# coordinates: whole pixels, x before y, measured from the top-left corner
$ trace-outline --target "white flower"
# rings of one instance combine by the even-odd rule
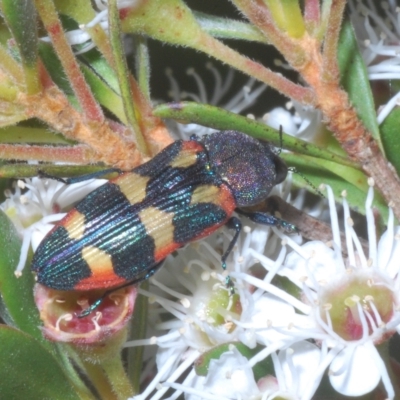
[[[226,398],[261,398],[264,394],[256,389],[254,378],[251,370],[257,362],[279,351],[288,352],[294,346],[296,357],[305,349],[297,342],[303,342],[304,335],[300,332],[295,334],[284,333],[291,321],[297,321],[295,310],[296,305],[306,313],[310,308],[270,283],[286,256],[286,247],[282,247],[270,228],[248,225],[228,261],[228,272],[235,280],[236,291],[240,296],[230,296],[224,284],[225,280],[221,271],[221,254],[232,238],[226,238],[225,231],[187,247],[176,256],[169,256],[164,266],[156,276],[151,279],[151,293],[142,290],[141,293],[147,295],[152,303],[156,303],[175,318],[151,318],[154,324],[151,328],[152,337],[147,340],[128,342],[127,347],[146,344],[158,345],[156,360],[158,371],[146,388],[135,400],[143,399],[160,400],[171,387],[177,390],[172,398],[177,398],[182,392],[194,398],[202,391],[204,398],[215,398],[224,392]],[[293,391],[288,386],[291,379],[296,380],[298,375],[302,377],[296,392],[302,394],[295,398],[306,400],[312,398],[325,369],[302,371],[298,366],[277,378],[277,386],[270,392]],[[207,377],[197,377],[193,364],[202,354],[224,345],[239,342],[253,350],[260,344],[266,347],[249,361],[234,351],[220,358],[211,364]],[[225,371],[236,372],[240,377],[234,390],[227,392],[224,387],[230,382],[213,379],[219,369],[218,376],[223,376]],[[166,315],[158,308],[151,308],[152,315]],[[266,275],[258,260],[271,272]],[[320,350],[314,345],[312,354]],[[274,255],[275,261],[265,255]],[[164,331],[163,336],[156,332]],[[238,397],[233,393],[242,393]]]
[[[46,234],[54,227],[54,223],[60,220],[65,216],[65,212],[92,191],[107,181],[100,179],[92,179],[82,182],[70,184],[66,184],[55,180],[49,179],[32,178],[32,179],[19,180],[15,186],[15,192],[7,191],[5,202],[0,205],[0,207],[12,221],[23,239],[20,260],[15,272],[18,277],[24,268],[30,246],[35,250],[38,246]]]
[[[273,353],[271,355],[274,367],[276,378],[270,375],[263,378],[258,381],[258,385],[259,389],[262,394],[262,400],[271,400],[278,397],[290,400],[302,400],[309,399],[318,387],[320,381],[319,378],[321,375],[320,367],[321,351],[316,345],[306,341],[301,341],[293,344],[290,348],[280,350],[279,354]]]
[[[360,242],[353,228],[346,199],[343,199],[346,244],[348,257],[343,258],[339,227],[332,191],[328,186],[328,195],[330,203],[333,237],[332,248],[321,242],[315,241],[298,246],[290,238],[286,239],[294,251],[287,256],[283,266],[278,273],[290,279],[297,287],[302,289],[303,314],[294,319],[292,311],[285,314],[293,321],[291,328],[281,332],[316,340],[320,345],[324,355],[320,366],[329,367],[329,378],[334,389],[347,396],[360,396],[373,390],[381,380],[387,393],[387,398],[394,399],[393,384],[390,380],[388,371],[375,346],[387,340],[399,328],[400,320],[399,306],[400,302],[398,278],[399,274],[398,255],[400,251],[399,240],[400,228],[393,227],[393,213],[389,211],[388,229],[377,245],[376,241],[374,216],[371,207],[374,189],[370,188],[366,203],[367,224],[369,241],[369,254],[365,255]],[[283,318],[281,309],[279,317]],[[308,311],[303,306],[309,306]],[[268,348],[263,355],[267,354]]]
[[[248,345],[256,346],[253,336],[247,337],[245,330],[237,326],[236,321],[251,319],[253,301],[248,291],[237,289],[240,295],[231,296],[225,286],[225,278],[221,272],[221,255],[215,251],[215,247],[223,247],[223,234],[217,234],[210,238],[189,246],[176,257],[172,256],[168,257],[166,263],[157,275],[151,279],[152,284],[151,293],[141,290],[142,294],[149,296],[151,302],[156,302],[175,318],[164,321],[158,321],[154,327],[152,332],[163,331],[167,333],[155,337],[151,337],[148,341],[128,342],[127,346],[146,344],[156,344],[160,347],[157,350],[156,361],[158,368],[157,374],[141,395],[134,398],[141,399],[160,399],[172,385],[188,370],[190,371],[181,385],[186,385],[196,376],[192,366],[202,353],[222,344],[233,342],[243,339]],[[153,312],[160,316],[160,309],[153,309]],[[169,300],[171,296],[179,301]],[[159,390],[151,395],[154,389]]]
[[[188,382],[186,388],[182,385],[175,386],[185,392],[185,400],[200,400],[204,399],[203,394],[205,393],[213,395],[209,398],[222,399],[244,399],[249,400],[259,398],[259,390],[255,381],[253,371],[247,360],[232,344],[230,350],[222,354],[219,359],[213,359],[210,361],[208,371],[206,376],[195,375],[192,381]]]
[[[278,130],[281,126],[283,132],[307,141],[319,143],[317,138],[324,130],[324,125],[322,121],[322,112],[310,106],[305,106],[295,101],[291,101],[286,104],[286,108],[280,107],[276,107],[263,116],[263,121],[268,125]]]

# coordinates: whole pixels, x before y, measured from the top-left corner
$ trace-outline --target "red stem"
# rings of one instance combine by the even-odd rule
[[[328,20],[327,31],[326,31],[322,56],[323,60],[322,70],[324,71],[322,78],[327,81],[337,81],[339,74],[339,70],[337,60],[337,56],[338,44],[344,9],[346,4],[346,0],[333,0]]]
[[[100,123],[104,120],[104,116],[100,107],[96,101],[79,68],[77,61],[67,40],[61,23],[54,5],[51,0],[35,0],[36,8],[49,35],[52,41],[54,50],[55,50],[63,66],[64,70],[79,101],[87,120]]]
[[[307,26],[311,25],[316,26],[319,24],[320,20],[320,7],[319,0],[305,0],[304,7],[304,18],[306,25]]]
[[[56,147],[47,146],[29,145],[0,144],[0,159],[16,160],[27,160],[25,161],[36,160],[50,162],[65,162],[81,164],[85,164],[92,163],[97,161],[96,153],[87,146],[83,145]]]

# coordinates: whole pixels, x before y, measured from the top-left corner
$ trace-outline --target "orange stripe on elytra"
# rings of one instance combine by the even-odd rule
[[[168,245],[165,245],[165,246],[161,248],[157,248],[154,254],[154,258],[156,263],[160,262],[161,261],[174,251],[181,247],[181,245],[174,242],[173,242]]]
[[[215,204],[219,205],[227,214],[229,217],[233,213],[236,207],[236,201],[232,193],[230,188],[225,184],[221,184],[219,188],[220,189],[219,191],[218,198]]]
[[[111,256],[103,251],[93,246],[87,246],[82,249],[82,257],[87,263],[91,271],[91,276],[80,281],[74,288],[77,290],[88,290],[113,287],[118,286],[124,283],[125,279],[115,274],[113,267]]]

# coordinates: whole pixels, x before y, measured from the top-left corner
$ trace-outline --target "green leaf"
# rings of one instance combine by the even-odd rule
[[[68,165],[64,164],[60,165],[48,164],[41,164],[40,170],[49,175],[60,177],[73,177],[85,175],[101,171],[107,169],[103,166],[97,165]],[[0,177],[12,178],[19,177],[34,177],[38,175],[38,166],[33,164],[26,164],[22,163],[18,164],[10,164],[0,165]],[[107,178],[115,177],[115,175],[109,174],[105,174],[104,177]]]
[[[365,214],[365,205],[368,188],[367,177],[361,172],[353,168],[330,162],[323,160],[296,154],[284,153],[280,155],[290,167],[294,167],[304,175],[313,185],[317,187],[322,184],[327,184],[332,188],[336,201],[342,203],[342,192],[346,191],[347,195],[346,198],[351,208],[356,211]],[[387,205],[379,192],[375,191],[373,205],[379,212],[383,220],[387,222],[388,214],[388,210]],[[307,183],[299,174],[293,173],[293,181],[296,186],[303,187],[307,187]]]
[[[66,94],[69,96],[74,96],[73,90],[65,73],[61,63],[57,55],[54,50],[53,46],[47,43],[41,42],[39,48],[40,56],[44,63],[46,68],[55,84]]]
[[[218,17],[200,12],[193,12],[196,19],[204,31],[215,37],[225,39],[235,39],[259,42],[264,43],[268,43],[267,39],[254,25],[240,21]]]
[[[147,143],[143,136],[142,131],[140,127],[138,118],[133,101],[133,88],[131,79],[129,73],[127,62],[121,40],[121,27],[120,14],[117,5],[117,0],[109,0],[108,5],[108,17],[110,41],[112,49],[116,75],[117,75],[118,83],[127,122],[133,134],[137,148],[142,154],[150,155]]]
[[[233,342],[220,345],[204,353],[196,360],[195,365],[195,370],[196,374],[202,376],[206,376],[208,372],[210,361],[214,359],[218,360],[221,356],[223,354],[231,350],[231,346],[234,346],[242,355],[248,359],[250,359],[266,347],[259,345],[252,349],[239,342]],[[253,371],[254,375],[256,381],[261,378],[274,373],[273,363],[270,357],[258,363],[253,367]]]
[[[69,144],[74,143],[70,140],[66,140],[61,134],[56,134],[49,131],[48,128],[36,128],[25,126],[18,125],[20,126],[10,126],[6,128],[0,128],[0,143],[25,143],[23,144],[32,143],[55,144]]]
[[[18,399],[41,400],[45,399],[60,400],[81,400],[77,394],[62,370],[56,359],[36,340],[30,336],[15,329],[4,325],[0,327],[0,369],[2,372],[0,383],[0,391],[2,399]]]
[[[399,158],[400,150],[399,130],[400,124],[400,108],[395,108],[388,116],[381,125],[381,137],[387,158],[395,168],[399,176],[400,174],[400,156]]]
[[[99,76],[96,72],[89,67],[81,64],[81,69],[85,77],[86,81],[89,85],[93,93],[100,104],[111,111],[122,123],[126,124],[127,122],[126,116],[122,102],[121,96],[108,85],[103,78],[103,76]]]
[[[51,344],[43,339],[42,334],[39,328],[41,324],[38,311],[34,302],[33,293],[34,277],[28,268],[25,269],[21,277],[17,278],[13,273],[19,261],[21,245],[21,241],[17,232],[13,224],[4,213],[0,210],[0,289],[2,304],[3,319],[8,323],[18,328],[36,338],[50,348]]]
[[[83,54],[79,56],[79,58],[83,64],[86,64],[88,68],[92,69],[97,75],[103,79],[106,83],[115,93],[120,94],[120,91],[117,77],[115,71],[110,66],[101,53],[96,50],[92,50]]]
[[[269,141],[277,147],[281,145],[279,132],[261,122],[239,115],[233,113],[217,107],[193,102],[180,102],[178,103],[172,103],[162,104],[154,108],[153,114],[162,118],[171,118],[183,123],[182,121],[199,124],[205,126],[217,129],[232,129],[240,131],[258,139]],[[348,159],[313,144],[292,136],[282,133],[283,148],[294,152],[308,155],[324,159],[345,165],[356,167],[358,166]]]
[[[345,22],[342,28],[339,41],[338,54],[338,62],[341,75],[341,83],[347,92],[352,103],[356,109],[359,117],[382,149],[382,145],[379,133],[379,128],[376,117],[376,113],[374,101],[371,89],[365,64],[358,47],[353,28],[349,22]]]
[[[125,114],[119,92],[118,83],[114,73],[107,63],[97,51],[91,51],[81,58],[80,66],[87,82],[96,98],[102,106],[106,107],[124,123],[126,122]],[[52,47],[47,44],[40,44],[40,54],[52,78],[57,85],[68,97],[74,107],[78,108],[78,102],[71,87],[60,62]]]
[[[28,93],[31,94],[37,93],[40,89],[40,85],[38,79],[38,46],[37,17],[36,10],[34,6],[33,0],[3,0],[1,4],[4,17],[18,46],[23,66]]]

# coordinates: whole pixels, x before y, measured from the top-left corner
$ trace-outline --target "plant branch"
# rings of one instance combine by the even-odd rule
[[[294,83],[280,75],[266,68],[262,65],[246,57],[232,49],[203,31],[188,7],[180,0],[156,0],[149,2],[143,2],[139,7],[131,9],[122,15],[122,28],[126,32],[144,33],[158,40],[175,45],[187,46],[203,52],[257,79],[274,88],[290,98],[305,104],[314,104],[314,97],[312,91]],[[298,53],[299,59],[304,59],[303,55]],[[286,36],[283,42],[288,43]],[[295,49],[291,44],[290,49]],[[162,25],[163,29],[159,29]]]
[[[28,161],[33,160],[37,160],[49,162],[65,162],[81,164],[86,164],[96,162],[98,161],[98,157],[96,153],[88,147],[83,145],[56,147],[33,145],[0,144],[0,158],[6,160],[24,160]]]
[[[339,70],[337,60],[338,48],[338,44],[341,28],[344,9],[346,4],[346,0],[335,0],[332,4],[331,11],[329,16],[322,54],[323,60],[322,70],[324,71],[323,79],[337,82],[339,75]]]
[[[24,85],[24,74],[20,64],[8,53],[4,46],[0,45],[0,51],[1,67],[8,75],[12,77],[17,85],[22,86]]]
[[[65,35],[55,7],[52,0],[35,0],[36,8],[51,39],[55,50],[62,64],[66,74],[80,103],[87,120],[98,124],[104,122],[104,117],[100,106],[99,106],[86,82],[75,57]]]
[[[138,34],[134,39],[135,68],[139,87],[141,91],[147,100],[150,101],[150,60],[147,42],[147,38]]]
[[[272,87],[281,93],[292,99],[300,102],[303,104],[315,105],[315,99],[311,90],[296,84],[279,74],[265,67],[261,64],[241,55],[234,50],[208,35],[204,35],[202,42],[196,47],[218,59]]]
[[[136,117],[133,101],[133,96],[129,79],[129,74],[126,62],[126,58],[122,47],[119,14],[117,6],[117,0],[109,0],[109,18],[110,38],[113,51],[114,65],[118,79],[119,85],[124,107],[125,114],[129,125],[133,132],[138,150],[143,154],[147,156],[150,154],[145,140],[143,136]],[[130,81],[134,81],[134,77],[130,77]]]
[[[104,170],[105,166],[95,165],[77,165],[75,164],[71,165],[61,164],[55,165],[52,163],[36,165],[35,164],[19,163],[14,163],[10,164],[5,164],[0,166],[0,178],[17,178],[34,177],[38,175],[38,168],[45,173],[52,176],[61,177],[71,177],[80,176]],[[110,179],[116,176],[110,174],[104,175],[104,179]],[[73,151],[77,150],[76,147]]]
[[[320,22],[320,7],[319,0],[305,0],[304,5],[304,18],[307,30],[309,34],[313,34]]]
[[[259,2],[244,0],[232,0],[233,2],[242,12],[264,35],[269,43],[273,45],[279,50],[286,53],[298,54],[299,59],[303,59],[306,56],[303,54],[299,54],[298,46],[295,45],[288,35],[277,27],[271,15],[270,11],[266,6],[266,5]]]
[[[122,132],[117,132],[111,129],[106,120],[100,125],[96,125],[96,129],[88,125],[87,121],[71,106],[63,93],[57,87],[52,86],[39,96],[34,96],[20,97],[20,102],[25,108],[25,113],[27,117],[35,117],[40,119],[45,122],[56,131],[63,133],[66,137],[89,145],[97,156],[92,161],[101,161],[108,165],[111,165],[125,170],[129,170],[140,164],[142,160],[141,154],[137,150],[132,138],[126,131]]]

